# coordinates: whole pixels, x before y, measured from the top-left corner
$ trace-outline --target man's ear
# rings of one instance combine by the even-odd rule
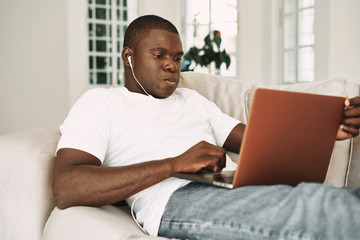
[[[126,66],[130,66],[129,60],[128,58],[133,56],[133,51],[132,49],[128,47],[124,47],[122,51],[121,57],[122,55],[122,60]]]

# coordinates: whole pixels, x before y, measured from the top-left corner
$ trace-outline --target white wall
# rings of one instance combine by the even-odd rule
[[[269,85],[279,82],[278,65],[278,15],[276,14],[278,6],[277,1],[253,0],[239,0],[239,31],[238,42],[239,50],[237,70],[238,78],[242,80]]]
[[[68,38],[67,36],[68,49],[65,50],[69,53],[68,54],[67,64],[69,73],[68,77],[69,87],[69,106],[72,106],[79,97],[89,88],[88,83],[88,45],[87,40],[88,42],[87,7],[87,0],[67,0],[68,3],[67,8],[68,17],[67,24]]]
[[[322,79],[334,77],[346,77],[346,78],[360,83],[360,29],[358,25],[360,21],[360,1],[356,0],[330,0],[328,1],[317,1],[316,10],[316,21],[317,25],[315,26],[317,34],[316,37],[316,79]]]
[[[15,1],[9,0],[0,0],[0,67],[0,134],[31,128],[50,127],[60,124],[68,110],[69,93],[67,71],[67,14],[66,1],[48,0],[19,0]]]
[[[329,77],[336,76],[343,76],[360,83],[360,29],[359,25],[360,21],[360,0],[330,0],[331,6],[330,4],[329,13],[330,16],[329,21],[330,26],[329,41],[329,63],[328,72]]]
[[[79,96],[89,88],[87,79],[86,36],[87,32],[86,15],[86,0],[69,0],[65,1],[47,0],[19,0],[15,1],[7,0],[0,0],[0,7],[0,115],[0,134],[32,128],[47,127],[57,127],[64,119],[70,107]],[[338,76],[344,76],[360,83],[360,29],[357,25],[360,21],[360,0],[331,0],[323,1],[319,0],[316,5],[317,17],[315,29],[320,33],[316,40],[316,79],[323,79]],[[238,75],[240,79],[263,84],[274,84],[279,82],[278,45],[278,16],[276,12],[278,0],[239,0],[239,33],[238,42],[240,49],[238,65]],[[157,14],[166,18],[173,22],[180,32],[182,31],[181,18],[183,0],[139,0],[139,14]]]
[[[169,20],[170,21],[176,26],[179,32],[183,31],[182,30],[181,17],[182,9],[181,11],[182,4],[182,0],[139,0],[139,15],[154,14],[162,17]]]
[[[262,65],[263,46],[262,45],[263,24],[262,21],[263,17],[262,12],[262,0],[254,0],[250,1],[244,0],[240,0],[239,3],[239,39],[239,63],[238,68],[239,78],[245,80],[256,82],[261,82],[263,77],[261,73]]]

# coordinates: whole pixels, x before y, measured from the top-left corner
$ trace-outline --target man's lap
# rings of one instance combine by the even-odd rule
[[[357,228],[360,224],[360,202],[358,197],[346,190],[323,184],[303,183],[295,187],[283,185],[243,187],[231,190],[195,183],[190,184],[176,191],[170,199],[163,216],[158,234],[162,236],[196,239],[340,239],[344,238],[349,239],[360,237],[360,232]]]

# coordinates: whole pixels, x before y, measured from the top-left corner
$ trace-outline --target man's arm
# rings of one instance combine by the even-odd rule
[[[241,142],[242,141],[245,128],[245,125],[241,123],[240,123],[236,125],[230,133],[222,147],[229,151],[236,152],[234,153],[239,153]]]
[[[196,172],[205,168],[211,171],[221,171],[225,164],[225,150],[221,148],[203,141],[197,144],[182,154],[177,157],[146,162],[132,165],[117,167],[102,167],[100,160],[88,153],[79,150],[67,148],[61,149],[57,152],[53,174],[53,192],[56,204],[58,208],[63,209],[72,206],[77,206],[81,205],[90,206],[100,206],[114,203],[123,200],[140,191],[170,177],[171,172]]]

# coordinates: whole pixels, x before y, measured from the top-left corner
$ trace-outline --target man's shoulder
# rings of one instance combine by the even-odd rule
[[[88,90],[78,99],[74,105],[74,107],[85,109],[83,108],[90,108],[94,109],[99,108],[106,108],[108,109],[112,107],[119,106],[125,102],[124,95],[120,89],[116,88],[95,88]]]
[[[200,101],[204,101],[208,102],[209,100],[205,97],[199,93],[195,90],[187,88],[179,88],[176,90],[176,94],[180,95],[182,98],[190,100],[191,99]]]
[[[96,87],[98,88],[93,88],[85,92],[85,95],[102,95],[107,96],[115,94],[118,94],[122,92],[122,87],[118,87],[116,88],[112,87],[106,88]]]
[[[111,87],[109,88],[95,88],[88,90],[83,94],[82,98],[95,98],[99,100],[102,99],[116,98],[120,98],[125,94],[122,88],[122,87],[115,88]]]
[[[184,97],[194,96],[196,97],[201,96],[198,92],[192,89],[186,88],[177,88],[175,92],[177,94]]]

